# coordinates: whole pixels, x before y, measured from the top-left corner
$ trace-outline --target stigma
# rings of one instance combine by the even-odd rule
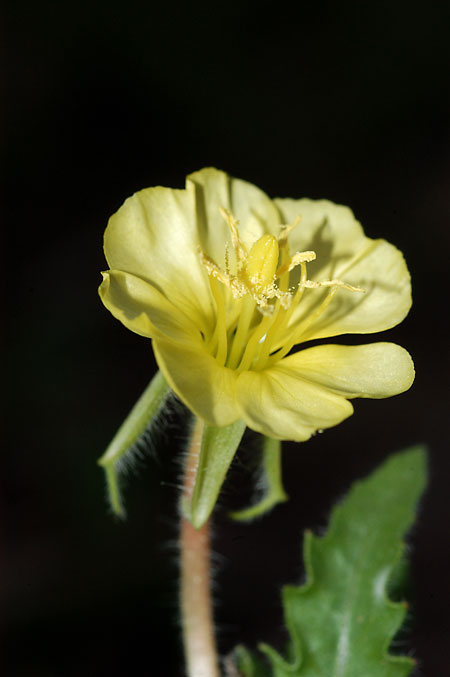
[[[250,251],[245,264],[244,271],[251,286],[264,288],[273,283],[278,264],[279,252],[279,247],[277,239],[273,235],[265,234],[254,243]]]

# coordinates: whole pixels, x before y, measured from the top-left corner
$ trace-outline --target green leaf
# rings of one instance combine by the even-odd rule
[[[120,473],[133,456],[135,452],[135,444],[159,414],[171,391],[161,372],[158,371],[138,400],[110,443],[102,457],[98,460],[98,464],[105,469],[109,501],[113,512],[118,516],[124,518],[125,511],[120,490]]]
[[[191,521],[195,528],[199,529],[208,519],[214,507],[227,472],[243,435],[245,428],[245,423],[239,420],[228,426],[222,427],[204,426],[196,480],[189,512]]]
[[[403,622],[407,609],[406,603],[395,603],[388,599],[386,590],[390,576],[402,556],[403,546],[402,539],[414,520],[415,509],[426,482],[426,463],[425,450],[419,446],[392,457],[367,479],[356,483],[343,503],[332,511],[330,526],[326,536],[319,538],[308,532],[305,537],[304,554],[307,582],[302,587],[288,586],[282,590],[286,624],[291,636],[289,651],[290,661],[285,660],[269,646],[260,646],[270,659],[275,677],[407,677],[414,668],[416,662],[405,656],[393,656],[388,653],[390,644]],[[251,671],[242,673],[250,677]]]
[[[281,460],[281,441],[263,436],[263,456],[262,460],[263,468],[263,480],[266,487],[265,493],[261,500],[254,505],[248,508],[230,513],[231,517],[236,520],[241,521],[251,520],[264,514],[272,509],[278,503],[287,501],[288,497],[284,490],[282,483]]]

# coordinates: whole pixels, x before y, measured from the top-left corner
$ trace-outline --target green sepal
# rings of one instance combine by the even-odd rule
[[[235,648],[232,657],[239,673],[239,675],[243,675],[246,677],[270,677],[271,673],[269,666],[264,663],[260,658],[254,655],[246,649],[246,647],[240,645]]]
[[[204,425],[196,479],[191,504],[185,508],[194,527],[198,530],[208,520],[214,507],[226,475],[246,428],[244,421],[239,420],[234,423],[224,427],[217,427]]]
[[[133,446],[161,411],[171,391],[161,372],[158,371],[133,407],[129,414],[120,427],[104,453],[97,463],[104,468],[105,472],[109,502],[114,513],[122,519],[125,515],[125,511],[120,490],[120,472],[129,456],[133,456]]]
[[[281,459],[281,441],[264,436],[263,437],[262,468],[265,487],[265,493],[261,500],[254,505],[247,508],[230,513],[231,518],[238,521],[247,521],[263,515],[279,503],[286,502],[289,498],[284,490],[282,482]]]
[[[288,661],[264,643],[260,648],[270,660],[274,677],[408,677],[415,667],[415,661],[407,656],[389,655],[389,648],[407,613],[407,603],[395,603],[388,598],[389,582],[401,560],[404,548],[403,538],[413,522],[416,506],[426,483],[426,460],[424,447],[416,447],[390,458],[368,478],[355,484],[344,501],[332,511],[329,529],[325,536],[318,537],[307,531],[304,543],[306,582],[302,587],[287,586],[282,590],[285,621],[290,634]],[[259,677],[249,656],[242,664],[241,673],[247,677]]]

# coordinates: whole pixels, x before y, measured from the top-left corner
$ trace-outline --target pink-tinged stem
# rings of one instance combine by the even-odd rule
[[[193,430],[186,460],[181,515],[180,552],[181,560],[181,608],[184,648],[187,672],[188,677],[220,677],[214,632],[212,601],[211,596],[210,528],[209,521],[196,531],[184,513],[191,500],[197,473],[204,423],[197,419]]]

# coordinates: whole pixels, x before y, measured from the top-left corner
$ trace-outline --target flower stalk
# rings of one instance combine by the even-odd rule
[[[196,419],[191,438],[186,459],[181,509],[180,552],[181,580],[181,615],[186,668],[188,677],[220,677],[214,630],[211,591],[210,521],[197,530],[193,526],[189,517],[189,507],[192,497],[198,468],[204,425],[201,420]]]

